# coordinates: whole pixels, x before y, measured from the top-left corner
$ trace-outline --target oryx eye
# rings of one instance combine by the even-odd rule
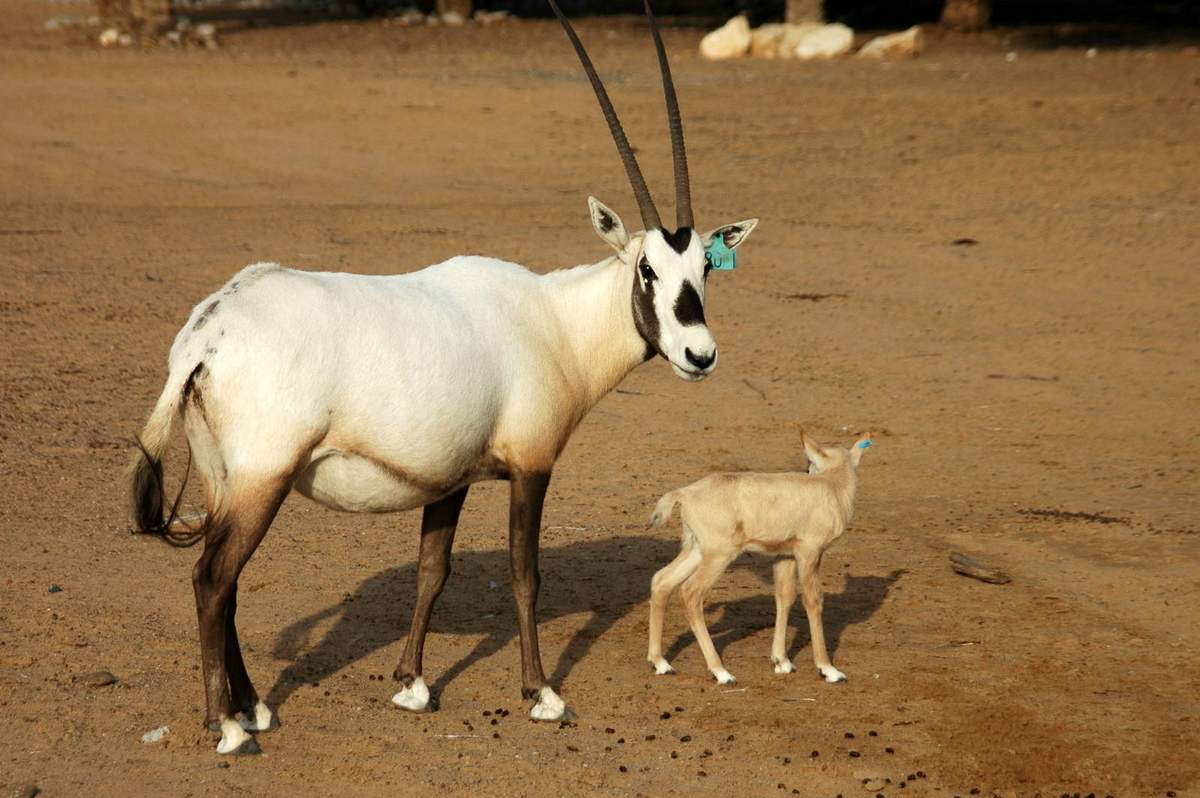
[[[639,272],[643,280],[650,282],[656,280],[656,274],[645,257],[643,257],[639,263]]]

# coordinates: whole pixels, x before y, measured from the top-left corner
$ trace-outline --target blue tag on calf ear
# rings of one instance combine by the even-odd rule
[[[863,449],[870,447],[872,445],[872,441],[869,439],[861,441],[858,445],[858,448]]]
[[[705,257],[713,270],[733,270],[736,265],[736,252],[726,245],[724,235],[719,233],[714,235],[711,241],[705,249]]]

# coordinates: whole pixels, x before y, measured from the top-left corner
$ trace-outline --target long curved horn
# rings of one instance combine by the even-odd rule
[[[663,84],[673,154],[676,200],[677,228],[693,227],[693,214],[691,205],[689,173],[681,119],[675,90],[666,53],[649,0],[644,0],[645,11],[657,52]]]
[[[605,89],[587,53],[571,25],[554,0],[549,0],[549,4],[557,17],[571,42],[591,83],[623,163],[640,210],[645,229],[661,228],[661,221],[635,157]]]

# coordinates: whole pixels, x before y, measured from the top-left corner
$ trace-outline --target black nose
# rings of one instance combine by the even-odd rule
[[[699,356],[692,352],[691,348],[685,348],[685,356],[687,361],[698,369],[703,371],[713,364],[716,358],[716,350],[714,349],[711,354],[704,356]]]

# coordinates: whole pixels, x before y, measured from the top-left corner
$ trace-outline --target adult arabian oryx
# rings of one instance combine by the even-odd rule
[[[429,708],[430,692],[422,677],[422,649],[433,606],[445,583],[457,520],[471,483],[494,478],[511,483],[509,557],[521,644],[523,696],[535,700],[531,718],[557,721],[567,709],[542,672],[535,621],[542,505],[554,463],[584,415],[635,367],[659,353],[683,380],[700,380],[713,371],[718,351],[704,319],[705,280],[712,263],[727,259],[756,226],[756,219],[720,226],[702,235],[694,232],[687,165],[677,101],[664,48],[647,1],[646,12],[659,60],[672,139],[676,189],[677,228],[664,228],[606,92],[569,22],[550,0],[593,86],[635,193],[645,230],[631,234],[614,211],[589,198],[593,227],[616,253],[597,263],[538,275],[516,264],[483,257],[457,257],[409,274],[386,276],[301,272],[266,263],[249,266],[197,306],[170,348],[168,380],[143,431],[130,482],[136,528],[182,546],[204,539],[204,550],[193,570],[209,728],[221,732],[218,754],[256,750],[252,732],[269,730],[275,718],[251,685],[239,648],[235,623],[238,576],[264,535],[291,489],[328,507],[353,512],[388,512],[423,507],[416,599],[409,635],[393,677],[402,685],[392,702],[414,712]],[[166,512],[161,461],[175,417],[181,416],[192,459],[204,482],[207,512],[203,527],[194,535],[174,529],[175,507]]]

